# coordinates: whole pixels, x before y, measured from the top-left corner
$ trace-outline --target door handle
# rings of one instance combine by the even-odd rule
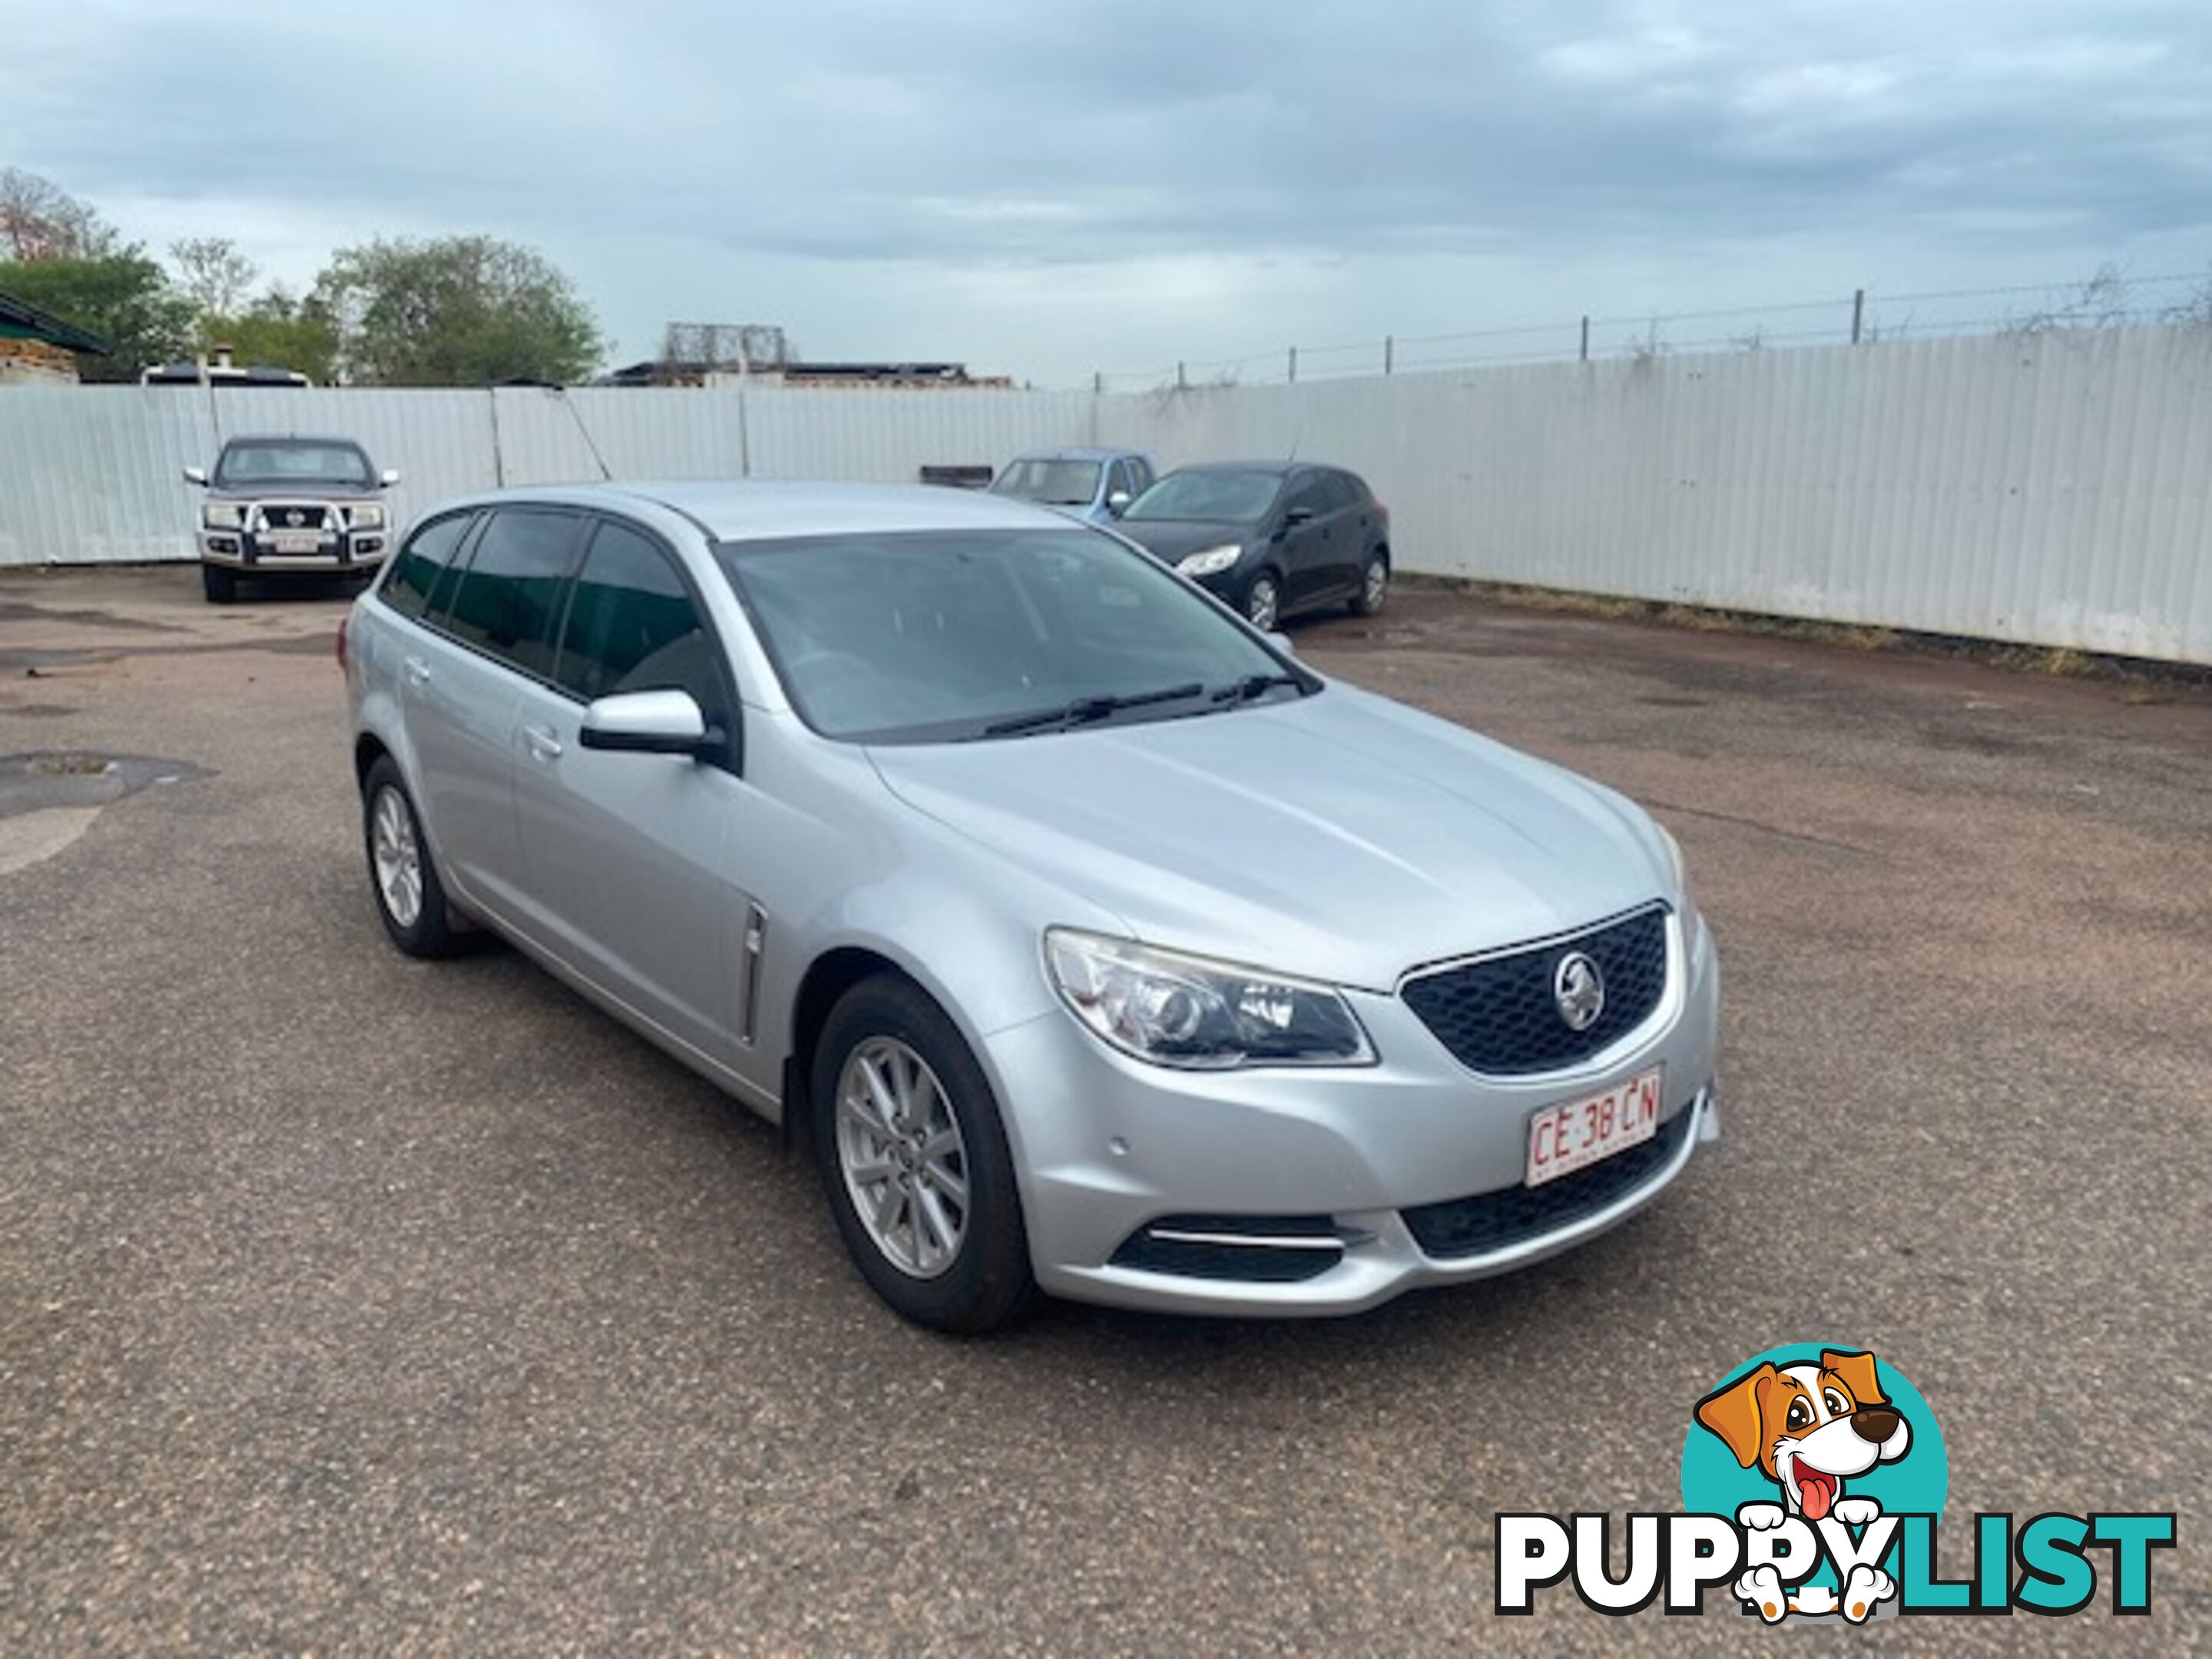
[[[404,670],[408,682],[412,684],[420,685],[427,683],[432,676],[428,664],[419,657],[409,656],[404,661]]]
[[[558,758],[563,752],[563,746],[550,729],[540,727],[525,727],[522,732],[524,741],[534,757],[542,762],[550,762]]]

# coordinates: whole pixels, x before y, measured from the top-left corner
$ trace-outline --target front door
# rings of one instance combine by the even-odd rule
[[[642,530],[611,520],[597,522],[574,582],[549,683],[526,690],[517,719],[515,794],[527,885],[523,925],[534,939],[631,1010],[713,1060],[728,1065],[735,1054],[745,897],[729,879],[747,814],[747,787],[730,769],[688,757],[585,750],[579,740],[583,713],[591,699],[623,692],[675,688],[691,694],[711,724],[731,728],[736,708],[720,649],[670,553]]]
[[[1282,610],[1286,614],[1307,605],[1326,591],[1334,579],[1333,501],[1318,472],[1306,471],[1294,476],[1287,487],[1281,508],[1286,527],[1279,550],[1285,574]]]

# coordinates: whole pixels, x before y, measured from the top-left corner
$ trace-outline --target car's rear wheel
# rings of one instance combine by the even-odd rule
[[[1378,549],[1370,553],[1362,570],[1360,589],[1349,607],[1354,616],[1364,617],[1376,615],[1387,602],[1390,574],[1388,554]]]
[[[450,955],[456,947],[456,935],[449,922],[446,896],[412,802],[392,759],[383,756],[372,765],[363,783],[364,838],[372,885],[381,921],[395,945],[407,955],[427,958]]]
[[[236,597],[237,574],[232,568],[204,562],[201,568],[204,598],[210,603],[228,605]]]
[[[980,1334],[1018,1316],[1035,1293],[1011,1152],[988,1080],[964,1040],[940,1008],[911,981],[886,973],[860,982],[839,1000],[824,1026],[813,1062],[810,1096],[814,1147],[835,1223],[861,1275],[886,1303],[912,1322],[948,1332]]]
[[[1255,628],[1264,631],[1273,630],[1280,618],[1280,591],[1278,579],[1273,571],[1263,569],[1251,578],[1245,589],[1242,608],[1246,619]]]

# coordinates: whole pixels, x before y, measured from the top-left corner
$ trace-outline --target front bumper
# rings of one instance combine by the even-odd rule
[[[389,538],[386,532],[342,532],[325,538],[324,545],[313,553],[277,553],[266,547],[264,538],[246,531],[202,529],[198,535],[199,557],[203,562],[221,565],[244,572],[271,574],[327,574],[341,572],[371,572],[380,568],[388,556]]]
[[[1150,1066],[1110,1052],[1059,1010],[990,1037],[984,1054],[1016,1145],[1035,1272],[1042,1289],[1069,1298],[1152,1310],[1270,1316],[1349,1314],[1418,1287],[1481,1279],[1522,1267],[1595,1237],[1659,1195],[1719,1130],[1716,1080],[1719,963],[1708,930],[1693,920],[1692,938],[1670,917],[1670,966],[1680,975],[1658,1018],[1590,1063],[1539,1076],[1490,1079],[1464,1070],[1400,998],[1370,992],[1346,993],[1380,1056],[1376,1066],[1196,1073]],[[1595,1093],[1656,1066],[1662,1070],[1660,1135],[1595,1181],[1571,1176],[1552,1188],[1522,1188],[1529,1121],[1540,1109]],[[1470,1247],[1425,1250],[1416,1233],[1438,1242],[1437,1217],[1487,1212]],[[1170,1246],[1152,1249],[1155,1223]],[[1492,1226],[1501,1213],[1521,1224]]]

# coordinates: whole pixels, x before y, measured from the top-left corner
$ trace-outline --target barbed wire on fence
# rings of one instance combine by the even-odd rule
[[[1252,352],[1235,356],[1188,360],[1153,371],[1099,371],[1091,377],[1092,390],[1188,390],[1566,361],[1641,360],[1676,353],[1751,350],[1823,343],[1866,345],[1972,333],[2036,333],[2154,322],[2212,324],[2212,270],[2135,276],[2108,264],[2085,279],[1986,288],[1887,292],[1863,288],[1838,296],[1750,307],[1607,316],[1588,314],[1560,320]],[[1740,326],[1684,333],[1685,326],[1727,323]],[[1822,313],[1832,319],[1815,328],[1794,325]]]

